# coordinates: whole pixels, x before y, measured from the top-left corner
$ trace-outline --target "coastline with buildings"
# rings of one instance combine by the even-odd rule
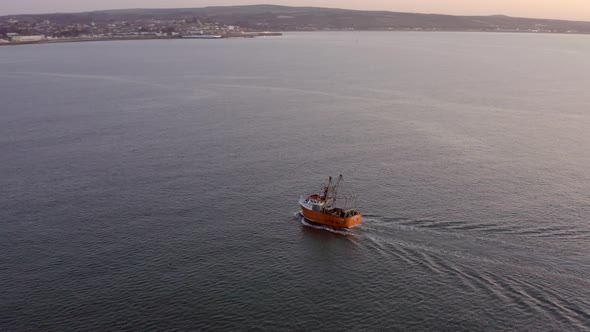
[[[197,19],[191,20],[152,20],[130,21],[116,21],[105,24],[99,24],[92,21],[87,24],[81,23],[65,25],[49,20],[44,20],[40,22],[27,20],[23,21],[11,18],[0,22],[0,46],[48,43],[57,43],[103,41],[131,40],[170,39],[212,39],[235,38],[251,38],[269,36],[282,36],[281,32],[255,31],[248,31],[236,25],[225,25],[214,22],[203,22]]]
[[[193,39],[249,38],[282,35],[282,31],[432,31],[540,33],[577,34],[590,34],[590,22],[584,22],[544,19],[520,18],[500,15],[484,16],[455,16],[451,15],[404,13],[383,11],[379,12],[309,7],[296,7],[265,5],[253,5],[249,6],[237,6],[171,9],[141,9],[113,10],[77,13],[60,13],[0,16],[0,45],[21,45],[25,44],[120,40],[165,39],[187,38]]]
[[[230,33],[219,35],[197,34],[199,35],[129,35],[107,36],[91,36],[69,37],[60,38],[58,37],[49,37],[42,35],[37,35],[25,36],[15,35],[7,39],[0,39],[0,46],[12,46],[38,44],[61,43],[86,42],[113,41],[151,40],[193,39],[216,39],[239,38],[254,38],[259,37],[282,36],[284,33],[276,32],[245,32],[243,33]]]

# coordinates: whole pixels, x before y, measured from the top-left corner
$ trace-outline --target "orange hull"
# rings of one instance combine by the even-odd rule
[[[302,213],[306,219],[315,223],[324,225],[329,226],[335,228],[351,228],[360,225],[362,222],[362,215],[360,214],[347,218],[343,218],[315,211],[309,210],[302,206]]]

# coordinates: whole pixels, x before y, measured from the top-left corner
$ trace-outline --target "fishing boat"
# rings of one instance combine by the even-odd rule
[[[345,197],[345,202],[343,207],[336,207],[338,189],[343,179],[341,174],[334,183],[330,175],[327,185],[323,186],[322,192],[308,196],[301,196],[299,202],[304,218],[309,221],[316,224],[328,226],[334,228],[351,228],[362,224],[362,214],[356,210],[357,195]]]

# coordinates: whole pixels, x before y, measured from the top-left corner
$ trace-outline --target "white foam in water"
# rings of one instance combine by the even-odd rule
[[[349,235],[353,234],[349,231],[345,230],[339,230],[325,226],[314,224],[309,222],[303,217],[301,217],[301,222],[304,226],[322,230],[325,230],[336,234],[343,235]]]

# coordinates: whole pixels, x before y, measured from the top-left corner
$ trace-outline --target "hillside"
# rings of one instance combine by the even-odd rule
[[[170,9],[136,9],[112,10],[78,13],[64,13],[33,15],[16,15],[0,17],[0,21],[10,19],[22,21],[37,21],[48,20],[62,25],[73,24],[105,23],[120,21],[177,20],[189,19],[231,25],[236,25],[254,30],[275,30],[279,31],[300,30],[430,30],[453,31],[514,31],[572,33],[590,33],[590,22],[582,22],[559,20],[520,18],[499,15],[491,16],[463,16],[405,13],[382,11],[365,11],[308,7],[294,7],[267,5],[254,5],[252,6],[240,6]]]

